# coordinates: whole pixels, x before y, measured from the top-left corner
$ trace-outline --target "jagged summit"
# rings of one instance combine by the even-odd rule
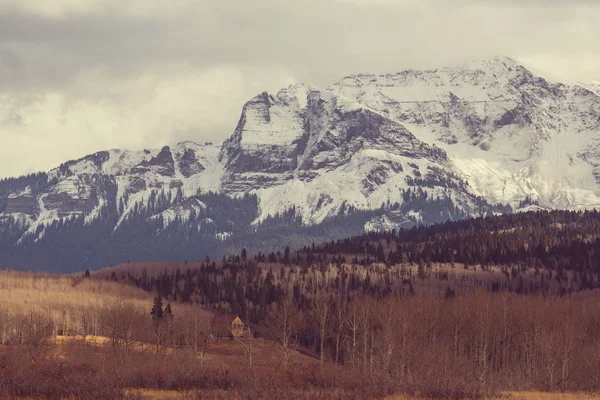
[[[103,219],[110,220],[112,234],[116,234],[134,218],[168,228],[192,223],[194,232],[209,232],[220,239],[235,238],[241,223],[251,229],[270,219],[292,214],[304,224],[317,226],[335,218],[345,218],[361,229],[381,229],[534,207],[578,209],[600,207],[600,91],[598,85],[568,84],[547,80],[512,58],[501,56],[454,66],[422,71],[410,70],[392,74],[360,74],[347,76],[325,89],[301,83],[288,86],[273,94],[264,92],[245,103],[233,134],[221,144],[184,142],[158,149],[135,151],[112,149],[62,164],[34,182],[26,179],[0,185],[0,226],[13,226],[15,245],[28,237],[43,241],[45,227],[67,218],[84,217],[87,225]],[[237,199],[255,195],[256,200],[248,200],[254,211],[244,214],[243,222],[216,210],[230,198]],[[197,196],[217,192],[220,200]]]
[[[598,133],[598,111],[597,94],[579,87],[550,82],[533,74],[518,62],[506,57],[495,57],[493,59],[427,71],[374,76],[364,79],[343,80],[332,86],[333,90],[383,112],[404,125],[420,139],[430,143],[437,143],[451,155],[462,175],[468,177],[474,192],[496,202],[508,202],[516,206],[518,197],[534,197],[547,207],[567,207],[599,204],[595,179],[598,174],[595,151],[588,141]],[[573,190],[574,182],[582,190]]]
[[[476,71],[486,73],[510,73],[522,68],[527,69],[524,65],[513,58],[501,55],[498,55],[492,58],[477,60],[449,66],[445,66],[437,68],[420,70],[416,69],[408,69],[393,73],[378,74],[372,73],[359,73],[347,75],[338,81],[334,86],[345,82],[351,82],[355,80],[384,79],[382,78],[393,79],[401,79],[401,77],[414,76],[424,77],[442,73],[455,73],[471,71]]]
[[[524,65],[515,59],[509,56],[498,54],[491,58],[475,60],[462,64],[461,67],[466,69],[481,68],[485,67],[489,69],[496,69],[494,70],[502,69],[510,71],[518,67],[524,67]],[[454,67],[443,67],[443,69],[450,69]]]

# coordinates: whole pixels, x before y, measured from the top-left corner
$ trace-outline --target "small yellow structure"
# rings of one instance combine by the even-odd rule
[[[215,338],[219,339],[230,336],[237,337],[242,337],[244,334],[244,324],[240,317],[234,314],[223,314],[219,315],[215,315],[212,319],[211,323],[212,333]]]
[[[244,335],[244,325],[243,321],[238,317],[240,316],[236,316],[234,320],[232,321],[231,326],[231,332],[234,337],[240,337]]]

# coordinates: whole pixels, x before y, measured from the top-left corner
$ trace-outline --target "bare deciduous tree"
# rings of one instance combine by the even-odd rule
[[[241,344],[243,347],[245,354],[249,367],[252,367],[252,350],[253,334],[249,326],[244,326],[243,330],[244,334],[240,337],[235,335],[233,335],[234,340]]]
[[[396,346],[396,334],[395,330],[398,318],[397,311],[398,305],[394,302],[388,301],[379,304],[380,313],[379,314],[379,320],[381,328],[381,339],[379,348],[380,348],[382,364],[382,369],[387,373],[389,373],[391,363],[395,354]]]
[[[349,337],[347,341],[348,351],[353,368],[357,368],[358,364],[357,356],[358,346],[358,335],[360,327],[360,323],[358,303],[360,300],[355,299],[348,307],[347,314],[345,318],[345,324],[348,328],[348,333]]]
[[[181,326],[184,344],[188,352],[188,354],[194,358],[198,357],[203,364],[204,359],[209,342],[210,321],[209,317],[202,315],[199,309],[182,317]]]
[[[53,322],[46,316],[35,312],[31,312],[19,320],[18,330],[20,338],[20,344],[33,363],[40,361],[46,355],[49,350],[54,329]]]
[[[335,362],[338,363],[340,359],[340,354],[343,346],[345,327],[345,320],[346,316],[347,308],[346,300],[344,295],[340,295],[335,303],[334,308],[334,327],[333,332],[335,343]]]
[[[114,301],[107,306],[101,311],[100,318],[103,333],[107,336],[115,354],[128,354],[132,351],[136,344],[136,337],[140,330],[145,325],[144,320],[148,318],[140,313],[133,305],[122,301]]]
[[[12,319],[8,311],[1,307],[0,308],[0,344],[8,344],[10,338],[12,334],[13,328]]]
[[[276,341],[281,352],[284,366],[288,365],[291,352],[297,349],[298,343],[298,332],[302,325],[302,316],[298,309],[297,305],[293,301],[291,297],[286,297],[270,312],[264,324],[269,337]]]
[[[90,331],[91,329],[89,317],[84,313],[81,317],[80,327],[79,332],[82,337],[83,344],[85,347],[86,343],[86,339],[89,334],[90,336]]]
[[[321,367],[323,367],[325,359],[325,348],[324,344],[327,339],[330,332],[332,301],[330,297],[326,295],[317,295],[313,300],[311,304],[311,308],[309,313],[314,323],[318,333],[319,341],[320,359]]]

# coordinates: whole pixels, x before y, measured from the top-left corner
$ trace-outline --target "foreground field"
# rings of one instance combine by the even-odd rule
[[[507,394],[507,399],[512,400],[600,400],[600,394],[588,394],[578,393],[574,394],[568,393],[553,393],[531,392],[525,392],[521,393],[511,393]]]
[[[208,399],[217,398],[227,398],[227,393],[219,392],[207,392],[175,391],[141,390],[130,390],[129,393],[136,396],[141,399],[150,400],[195,400],[199,398],[204,398]],[[489,398],[489,400],[600,400],[600,395],[595,395],[579,393],[575,394],[567,393],[517,392],[505,393],[497,397]],[[419,397],[396,396],[385,399],[387,400],[416,400],[420,399]]]
[[[233,339],[228,338],[212,342],[207,346],[205,355],[201,358],[195,357],[198,362],[208,367],[227,367],[244,366],[248,363],[245,351],[242,345]],[[282,364],[279,346],[276,342],[263,338],[255,338],[252,342],[252,362],[254,367],[260,369],[278,369]],[[51,353],[60,359],[68,359],[78,347],[80,352],[83,345],[81,337],[58,336],[55,340]],[[110,356],[112,352],[110,338],[101,336],[88,336],[85,343],[86,351],[93,352],[97,357],[100,353],[106,356]],[[318,360],[314,358],[304,355],[293,349],[290,353],[289,366],[294,367],[318,366]],[[131,351],[142,355],[154,356],[155,347],[152,343],[137,342],[132,344]],[[168,348],[161,350],[161,355],[177,356],[185,353],[179,349]],[[0,353],[6,352],[7,346],[0,346]]]
[[[564,393],[597,392],[600,388],[600,302],[593,291],[567,296],[518,295],[511,293],[490,293],[482,290],[470,293],[384,295],[372,285],[365,287],[352,280],[347,283],[357,292],[346,296],[318,295],[318,283],[309,272],[302,280],[313,297],[304,296],[300,286],[287,298],[271,277],[287,278],[279,272],[255,275],[255,285],[246,288],[227,276],[241,276],[240,270],[228,270],[212,283],[190,273],[147,278],[146,291],[125,285],[123,277],[107,280],[73,276],[63,276],[0,272],[0,398],[105,400],[176,399],[305,400],[358,399],[404,400],[409,399],[595,400],[594,396]],[[196,305],[209,296],[238,304],[240,315],[248,315],[245,336],[238,341],[227,337],[231,327],[222,335],[212,322],[213,314]],[[183,296],[194,282],[205,286],[206,293],[183,302],[172,288],[181,287]],[[262,309],[244,300],[246,289],[249,295]],[[223,300],[217,309],[229,310]],[[164,297],[152,291],[160,286]],[[266,288],[264,297],[258,289]]]

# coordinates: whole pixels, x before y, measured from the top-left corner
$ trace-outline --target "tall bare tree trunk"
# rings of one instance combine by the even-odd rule
[[[324,345],[329,334],[330,322],[330,315],[332,304],[330,297],[326,295],[319,295],[313,299],[311,311],[311,315],[316,324],[318,330],[319,336],[320,362],[322,368],[323,367],[325,358]]]

